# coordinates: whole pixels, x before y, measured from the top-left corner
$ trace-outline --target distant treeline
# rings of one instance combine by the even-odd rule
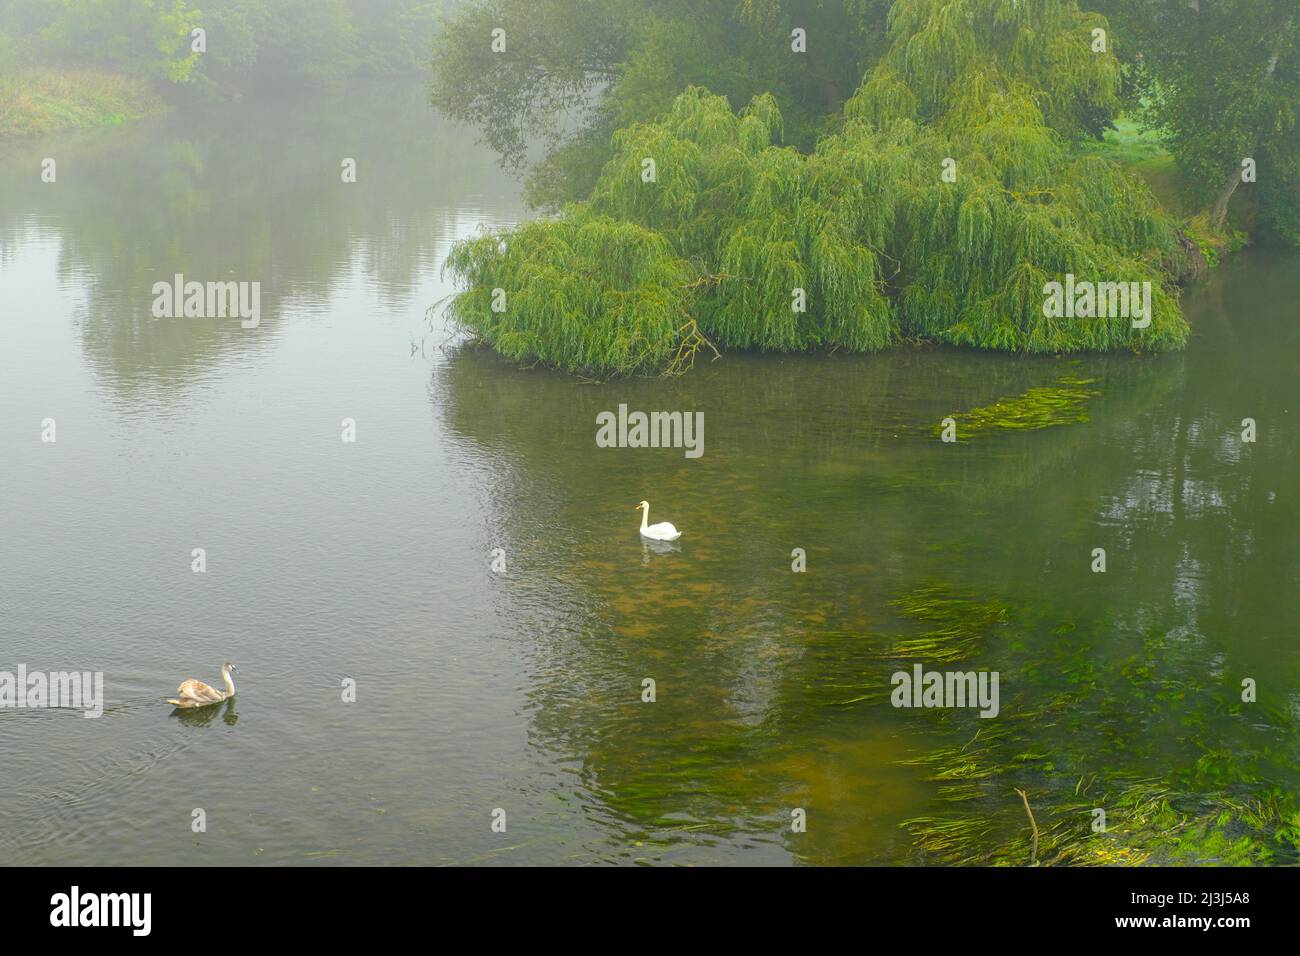
[[[99,69],[157,83],[227,95],[289,84],[319,84],[359,74],[393,74],[413,72],[425,68],[439,16],[460,0],[6,0],[0,6],[0,75],[32,67]],[[194,51],[196,29],[203,30],[202,53]]]

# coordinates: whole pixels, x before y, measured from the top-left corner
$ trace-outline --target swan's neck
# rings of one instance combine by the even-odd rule
[[[235,686],[228,669],[223,667],[221,673],[226,686],[227,693],[227,697],[233,697],[235,694]]]
[[[648,505],[642,508],[642,516],[641,529],[643,530],[647,529],[648,525]]]

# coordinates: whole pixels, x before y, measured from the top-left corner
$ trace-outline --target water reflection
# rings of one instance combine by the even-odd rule
[[[0,166],[0,242],[10,256],[18,248],[49,241],[59,274],[76,292],[75,320],[89,360],[116,388],[128,394],[155,386],[181,392],[218,362],[247,362],[278,333],[285,311],[320,317],[362,275],[375,290],[374,308],[391,309],[409,303],[423,275],[435,274],[449,237],[465,233],[480,219],[470,195],[494,192],[493,170],[482,151],[466,148],[467,133],[429,113],[417,83],[364,84],[306,108],[299,99],[265,99],[195,117],[183,112],[159,121],[58,142],[59,180],[51,186],[28,174],[52,145],[20,142],[7,145]],[[180,272],[187,280],[261,282],[262,323],[257,330],[242,330],[237,319],[153,319],[151,286]],[[339,164],[346,156],[358,160],[358,182],[342,183]]]
[[[674,542],[648,540],[643,538],[641,542],[643,550],[643,564],[648,565],[657,556],[677,554],[681,552],[681,544]]]
[[[6,294],[0,396],[15,413],[0,420],[3,644],[18,660],[110,670],[104,719],[0,721],[0,745],[14,773],[0,777],[1,844],[19,862],[146,862],[189,848],[189,796],[159,799],[165,779],[213,780],[203,799],[226,807],[204,850],[221,862],[923,862],[948,857],[914,823],[962,806],[986,845],[1012,845],[1025,828],[1020,786],[1044,813],[1149,780],[1200,801],[1297,790],[1300,587],[1294,382],[1300,269],[1253,251],[1186,302],[1196,335],[1186,354],[1051,359],[907,348],[876,356],[726,356],[679,379],[590,384],[450,345],[436,321],[423,351],[408,336],[447,287],[438,268],[453,237],[521,214],[485,154],[425,112],[418,87],[309,103],[255,103],[195,123],[188,117],[56,142],[60,182],[46,189],[32,173],[49,146],[12,147],[0,163],[0,288]],[[1066,376],[1093,378],[1099,392],[1084,423],[945,446],[931,432],[939,419]],[[887,699],[892,671],[954,646],[953,665],[1001,672],[1001,716],[893,710]],[[151,283],[172,273],[263,282],[263,325],[151,319]],[[257,718],[232,734],[235,705],[166,717],[155,695],[196,652],[257,662],[240,700]],[[598,449],[595,416],[619,406],[704,412],[709,444],[699,460],[672,449]],[[645,497],[685,532],[678,543],[643,542],[632,505]],[[510,805],[512,840],[495,842],[479,809]],[[46,414],[59,418],[59,445],[32,440]],[[339,704],[339,676],[358,676],[358,704]],[[190,574],[194,546],[209,548],[211,572]],[[360,182],[342,185],[337,163],[357,157]],[[1259,703],[1240,703],[1242,677],[1260,681]],[[339,442],[341,417],[358,421],[358,443]],[[110,846],[95,834],[126,826],[132,840]],[[808,810],[809,832],[790,832],[792,809]],[[1257,420],[1259,441],[1239,440],[1244,417]],[[1088,567],[1096,547],[1108,552],[1105,575]],[[490,570],[498,546],[509,570]]]
[[[982,799],[991,842],[1023,825],[1023,807],[1001,800],[1006,768],[990,768],[991,794],[926,779],[905,761],[982,733],[981,722],[966,715],[906,714],[887,706],[899,639],[915,640],[922,625],[897,611],[898,598],[934,580],[973,596],[1010,602],[1010,620],[971,638],[978,651],[962,665],[1000,670],[1007,698],[991,754],[1012,767],[1021,754],[1044,754],[1019,784],[1068,794],[1084,774],[1112,787],[1153,775],[1175,788],[1205,785],[1178,776],[1210,750],[1236,753],[1258,769],[1226,787],[1244,798],[1262,780],[1295,785],[1294,714],[1265,710],[1266,735],[1231,715],[1237,677],[1264,668],[1290,687],[1300,678],[1300,655],[1276,642],[1300,623],[1300,555],[1294,535],[1297,425],[1276,403],[1294,369],[1266,353],[1294,336],[1271,297],[1294,298],[1300,285],[1278,286],[1276,263],[1245,261],[1187,304],[1200,337],[1188,353],[1149,359],[1120,356],[1032,360],[935,350],[862,358],[732,356],[681,380],[637,380],[594,386],[511,365],[472,348],[457,352],[435,378],[435,404],[499,478],[490,491],[497,536],[518,554],[526,579],[503,598],[536,640],[535,729],[538,741],[562,758],[581,760],[587,788],[612,809],[626,834],[657,845],[780,842],[799,858],[819,862],[899,859],[897,824],[960,797]],[[941,416],[1051,382],[1062,373],[1094,378],[1100,391],[1087,423],[945,447],[928,430]],[[631,407],[706,411],[710,444],[704,458],[687,462],[674,450],[595,448],[596,414],[625,402]],[[651,491],[689,536],[689,547],[667,559],[651,543],[627,547],[623,501]],[[1219,308],[1228,301],[1238,313],[1273,315],[1251,327],[1257,345],[1238,353]],[[1239,442],[1238,408],[1260,409],[1276,430],[1267,446]],[[821,819],[816,839],[788,839],[790,806],[816,805]],[[1091,574],[1089,555],[1099,545],[1111,556],[1106,576]],[[640,704],[636,690],[646,676],[660,687],[657,704]],[[807,573],[791,572],[793,547],[807,548]]]
[[[174,708],[170,716],[187,726],[201,727],[210,724],[219,714],[223,723],[232,727],[238,722],[235,699],[231,699],[222,703],[200,708]]]

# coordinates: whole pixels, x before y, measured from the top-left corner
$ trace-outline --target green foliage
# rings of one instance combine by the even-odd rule
[[[12,72],[18,67],[18,57],[16,44],[8,35],[0,30],[0,78]]]
[[[436,31],[437,18],[456,0],[347,0],[354,37],[354,58],[359,71],[374,74],[393,74],[413,72],[427,67],[430,43]]]
[[[53,71],[25,67],[7,75],[0,74],[0,137],[37,135],[59,130],[106,126],[154,115],[163,111],[163,102],[146,81],[135,78],[89,70],[69,70]]]
[[[596,216],[633,222],[664,237],[664,255],[691,264],[689,303],[701,333],[721,345],[781,350],[834,346],[863,350],[884,347],[895,336],[875,253],[861,240],[881,237],[880,208],[868,202],[859,208],[842,197],[828,180],[829,172],[793,150],[774,145],[782,130],[782,119],[772,96],[758,97],[742,114],[733,113],[724,99],[694,87],[681,95],[662,122],[635,125],[615,135],[616,156],[606,165],[588,207]],[[505,234],[509,250],[536,241],[539,256],[547,256],[547,230],[563,231],[563,220],[537,224],[527,235]],[[793,292],[803,288],[810,303],[806,312],[796,311]],[[647,183],[642,176],[647,156],[655,160],[655,180]],[[480,292],[478,281],[454,261],[450,266]],[[581,366],[603,372],[623,370],[625,362],[611,365]]]
[[[641,5],[634,0],[505,0],[489,3],[468,3],[447,13],[433,43],[431,101],[442,113],[477,125],[483,139],[514,169],[523,167],[530,137],[541,137],[554,146],[565,137],[565,116],[583,111],[595,89],[616,79],[628,51],[634,22],[639,21]],[[505,51],[493,51],[493,30],[504,30]],[[604,139],[613,127],[604,127]]]
[[[1264,156],[1263,162],[1268,164],[1267,173],[1258,184],[1258,206],[1262,223],[1273,237],[1294,247],[1300,248],[1300,155],[1295,152],[1282,152],[1272,147]],[[1300,151],[1300,141],[1294,148]]]
[[[193,27],[201,26],[199,10],[182,0],[47,0],[31,13],[42,13],[44,24],[39,36],[41,45],[55,58],[69,64],[114,67],[139,77],[182,83],[188,80],[200,57],[190,49],[190,34]]]
[[[679,93],[691,86],[704,86],[738,104],[770,92],[786,117],[788,141],[807,150],[828,127],[883,45],[887,0],[474,0],[451,12],[434,44],[431,102],[443,112],[477,126],[483,138],[514,170],[527,167],[529,139],[541,139],[547,147],[546,159],[534,169],[529,194],[536,204],[551,205],[587,197],[598,169],[608,160],[610,137],[615,130],[661,119]],[[795,25],[807,31],[808,53],[793,53],[791,33]],[[505,30],[506,51],[493,52],[490,41],[494,28]]]
[[[409,72],[422,68],[438,14],[450,0],[13,0],[0,11],[0,32],[16,37],[32,62],[70,69],[88,65],[144,79],[202,88],[224,94],[296,83],[318,84],[358,72],[383,73]],[[191,31],[198,26],[207,32],[207,51],[201,54],[191,50]],[[0,66],[3,70],[4,44],[0,41]]]
[[[1038,0],[1032,3],[1015,0],[900,0],[893,5],[889,19],[890,46],[867,82],[849,103],[846,112],[882,126],[900,118],[965,130],[979,124],[990,104],[1010,103],[996,109],[1005,118],[1017,118],[1022,126],[1040,112],[1049,127],[1069,137],[1099,136],[1118,105],[1119,65],[1112,54],[1092,52],[1092,29],[1107,27],[1104,17],[1080,11],[1075,0]]]
[[[1218,199],[1226,205],[1244,157],[1256,159],[1259,182],[1235,186],[1235,195],[1254,195],[1264,224],[1289,241],[1300,241],[1300,11],[1293,0],[1217,0],[1190,5],[1182,0],[1098,0],[1127,40],[1118,47],[1147,124],[1159,131],[1203,208]]]
[[[761,96],[736,114],[723,98],[694,87],[681,94],[661,121],[634,124],[613,136],[613,151],[584,209],[663,234],[673,257],[692,263],[692,311],[700,332],[722,346],[790,351],[828,346],[860,351],[884,348],[900,335],[985,348],[1039,352],[1116,349],[1153,350],[1181,346],[1188,331],[1160,264],[1176,255],[1176,232],[1137,176],[1098,156],[1072,157],[1028,98],[993,96],[985,108],[946,115],[941,130],[920,126],[907,117],[881,125],[854,117],[807,155],[778,144],[784,125],[773,97]],[[1044,286],[1070,273],[1100,281],[1151,281],[1154,317],[1150,329],[1133,330],[1128,317],[1063,319],[1044,316]],[[957,182],[943,181],[943,160],[962,156]],[[551,222],[530,235],[545,256],[545,230],[562,228]],[[806,294],[807,311],[794,309],[796,289]],[[654,180],[644,178],[646,159],[654,160]]]
[[[621,373],[657,371],[679,357],[686,359],[701,342],[689,314],[688,265],[673,256],[665,238],[632,223],[576,213],[558,221],[525,223],[503,237],[483,235],[458,244],[447,259],[447,268],[469,279],[471,289],[451,302],[451,319],[509,358],[524,361],[540,361],[573,372]],[[497,288],[506,291],[502,311],[493,311]]]
[[[344,0],[277,0],[265,3],[255,35],[258,50],[254,70],[267,84],[286,79],[303,82],[317,82],[338,79],[352,71],[353,36],[350,12]],[[220,1],[207,0],[210,7],[219,5]]]
[[[1076,0],[512,0],[471,0],[451,16],[435,47],[432,101],[443,111],[478,126],[486,140],[513,168],[525,168],[530,136],[546,140],[546,158],[532,169],[529,202],[553,207],[587,197],[610,154],[610,137],[616,130],[659,120],[682,90],[701,85],[739,105],[770,92],[786,118],[786,142],[808,153],[820,136],[837,131],[845,114],[883,130],[902,118],[941,133],[968,135],[983,122],[991,126],[981,144],[1001,169],[1015,175],[1013,156],[1023,155],[1023,171],[1040,165],[1050,150],[1037,125],[1072,143],[1101,138],[1120,108],[1142,111],[1149,125],[1160,129],[1203,207],[1216,199],[1216,231],[1232,193],[1225,184],[1247,154],[1260,164],[1260,182],[1244,192],[1257,200],[1260,224],[1289,241],[1300,241],[1300,19],[1292,0],[1088,0],[1083,11]],[[492,54],[487,39],[498,25],[513,39],[507,54]],[[792,53],[789,36],[794,25],[807,30],[808,54]],[[1105,49],[1096,48],[1095,30],[1104,31]]]

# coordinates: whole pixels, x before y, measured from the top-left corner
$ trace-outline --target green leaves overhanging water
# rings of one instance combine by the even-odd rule
[[[758,96],[740,112],[703,88],[687,88],[657,122],[634,124],[614,134],[615,151],[587,202],[569,207],[560,217],[469,240],[455,248],[447,265],[469,288],[449,307],[453,323],[510,358],[600,375],[682,369],[701,345],[783,351],[829,348],[875,351],[905,338],[1012,351],[1050,353],[1096,350],[1152,351],[1180,347],[1188,333],[1170,277],[1179,253],[1176,230],[1138,176],[1101,157],[1076,155],[1071,145],[1093,113],[1112,108],[1118,76],[1114,58],[1089,50],[1090,29],[1099,19],[1067,1],[1019,6],[996,0],[906,0],[893,8],[893,44],[846,107],[843,125],[807,155],[781,145],[782,117],[773,96]],[[1065,318],[1044,314],[1045,285],[1069,273],[1085,281],[1151,283],[1152,320],[1147,328],[1133,328],[1129,315]],[[495,289],[505,292],[505,310],[492,310]]]

